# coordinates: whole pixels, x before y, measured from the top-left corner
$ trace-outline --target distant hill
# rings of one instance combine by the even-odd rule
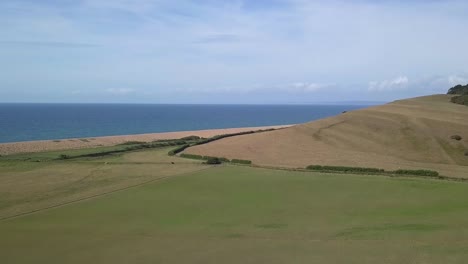
[[[468,106],[468,84],[464,86],[459,84],[449,89],[447,94],[454,95],[456,95],[451,98],[451,102]]]
[[[251,160],[254,164],[270,166],[297,167],[304,167],[308,165],[331,165],[381,168],[390,170],[401,169],[426,169],[435,170],[443,175],[468,178],[468,109],[449,102],[450,95],[435,95],[396,101],[386,104],[348,112],[336,116],[275,131],[232,137],[189,148],[186,152],[192,154]]]

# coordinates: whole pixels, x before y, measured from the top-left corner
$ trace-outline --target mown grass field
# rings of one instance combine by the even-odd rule
[[[34,202],[41,197],[50,205],[89,195],[115,190],[122,190],[35,213],[0,221],[0,262],[5,263],[467,263],[468,257],[468,183],[412,178],[402,178],[272,170],[239,166],[225,166],[209,167],[196,161],[165,156],[167,149],[134,152],[102,158],[67,161],[54,161],[39,163],[31,167],[22,161],[0,168],[0,193],[3,217],[14,208],[32,203],[36,210],[43,205]],[[87,177],[85,186],[81,185],[79,177]],[[35,185],[39,186],[35,192],[37,196],[29,194]],[[53,192],[63,190],[59,196]],[[132,188],[137,183],[147,183]],[[12,198],[24,196],[23,200]],[[90,173],[95,168],[99,173]],[[106,178],[102,184],[95,184]],[[64,181],[63,185],[54,183]]]
[[[166,154],[171,148],[164,148],[131,152],[124,155],[112,155],[96,158],[83,158],[68,160],[57,160],[60,154],[64,154],[72,156],[104,151],[108,151],[107,147],[103,148],[55,152],[24,154],[0,157],[0,219],[24,213],[110,192],[184,173],[207,169],[198,162],[171,157]]]

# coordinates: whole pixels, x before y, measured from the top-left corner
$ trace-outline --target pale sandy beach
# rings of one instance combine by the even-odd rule
[[[0,145],[0,155],[6,155],[20,153],[26,153],[58,150],[86,148],[104,146],[110,146],[131,141],[136,141],[149,142],[164,139],[176,139],[193,135],[207,138],[218,135],[265,129],[275,129],[289,127],[293,125],[279,125],[277,126],[247,127],[241,128],[212,129],[208,130],[184,131],[174,132],[154,133],[130,135],[110,136],[87,138],[80,138],[53,140],[31,141],[24,142],[2,143]]]

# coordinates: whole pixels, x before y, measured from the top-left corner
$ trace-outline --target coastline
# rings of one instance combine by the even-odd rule
[[[208,138],[218,135],[265,129],[279,129],[293,126],[294,124],[288,125],[265,126],[255,127],[231,128],[201,130],[153,133],[129,135],[107,136],[83,138],[77,138],[53,140],[26,141],[20,142],[0,143],[0,155],[7,155],[23,153],[30,153],[48,151],[54,151],[72,149],[91,148],[96,147],[111,146],[131,141],[151,142],[152,141],[166,139],[177,139],[189,136],[196,136]]]

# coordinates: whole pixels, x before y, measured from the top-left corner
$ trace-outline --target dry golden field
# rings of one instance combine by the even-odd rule
[[[468,156],[464,155],[468,147],[468,107],[451,103],[448,95],[433,95],[397,101],[387,104],[349,112],[333,117],[270,132],[232,137],[189,148],[185,153],[253,160],[254,164],[271,166],[302,167],[313,164],[322,165],[373,167],[392,170],[399,169],[426,169],[435,170],[446,176],[468,178]],[[461,135],[461,140],[450,139],[454,135]]]

